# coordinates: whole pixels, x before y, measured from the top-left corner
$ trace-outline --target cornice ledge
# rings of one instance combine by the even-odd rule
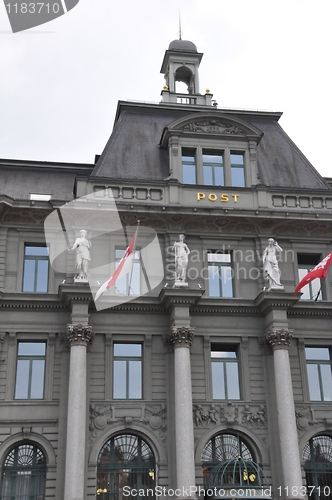
[[[0,293],[0,309],[47,309],[66,310],[67,306],[61,301],[57,295],[52,294],[35,294],[13,293]]]
[[[292,294],[287,293],[283,291],[275,292],[267,291],[263,291],[253,300],[263,316],[269,312],[274,309],[282,309],[287,310],[294,306],[299,300],[301,296],[295,296]]]
[[[159,300],[161,305],[167,310],[172,309],[177,306],[186,306],[190,307],[195,305],[201,298],[205,291],[206,290],[199,290],[187,288],[186,289],[176,288],[163,288],[159,295]]]
[[[288,313],[291,316],[301,316],[328,317],[332,317],[332,301],[307,301],[305,302],[300,300]]]
[[[212,300],[206,299],[200,301],[199,305],[194,305],[191,309],[192,314],[212,314],[245,315],[260,315],[260,311],[253,301],[243,300],[230,298],[232,299],[216,299]]]

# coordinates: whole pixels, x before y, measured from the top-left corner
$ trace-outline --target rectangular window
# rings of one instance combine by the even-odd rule
[[[245,187],[245,182],[244,159],[244,154],[242,153],[235,152],[231,152],[230,156],[231,164],[231,178],[232,186],[237,187]]]
[[[196,184],[196,159],[195,157],[196,153],[195,149],[191,149],[183,148],[182,151],[182,175],[183,181],[182,179],[183,184]]]
[[[16,375],[15,392],[15,399],[43,399],[44,395],[44,382],[45,370],[46,348],[46,342],[18,342]]]
[[[204,185],[220,186],[224,186],[224,174],[223,153],[220,151],[211,151],[203,150],[203,154],[202,158],[203,162],[203,179]]]
[[[116,343],[113,347],[113,399],[142,399],[142,344],[126,344]]]
[[[216,251],[212,252],[208,252],[208,265],[209,287],[209,297],[233,297],[233,280],[232,276],[233,274],[231,258],[231,253],[226,253]]]
[[[140,255],[140,251],[135,251],[135,253],[130,271],[125,275],[118,279],[115,284],[115,294],[121,294],[128,295],[128,290],[130,295],[139,295],[141,288],[141,274]],[[119,264],[125,252],[125,249],[115,249],[115,262],[116,268]]]
[[[331,352],[330,348],[305,347],[305,349],[310,396],[310,401],[332,401],[332,375],[331,371],[332,367],[331,356]]]
[[[25,246],[24,261],[23,284],[23,292],[48,292],[48,277],[49,269],[48,250],[47,246],[27,245]]]
[[[224,400],[240,400],[239,377],[239,372],[237,350],[233,347],[216,345],[211,348],[212,385],[213,391],[213,399]]]
[[[320,256],[313,254],[298,254],[298,274],[299,282],[320,262],[321,258]],[[302,294],[301,299],[304,300],[322,300],[321,280],[317,278],[311,282],[301,289]]]

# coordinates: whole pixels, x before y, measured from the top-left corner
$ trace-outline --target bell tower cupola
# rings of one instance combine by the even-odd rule
[[[165,85],[162,92],[162,103],[168,103],[208,105],[212,106],[212,95],[207,88],[205,96],[199,93],[199,67],[203,54],[198,52],[195,44],[187,40],[180,39],[171,42],[168,49],[165,53],[160,73],[164,74],[165,80]],[[176,82],[183,82],[187,87],[187,93],[177,92],[176,86]]]

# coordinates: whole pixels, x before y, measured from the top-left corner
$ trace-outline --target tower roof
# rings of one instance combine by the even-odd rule
[[[178,40],[173,40],[170,44],[168,50],[172,51],[191,52],[196,52],[197,54],[197,49],[196,45],[192,42],[187,40],[177,39]]]

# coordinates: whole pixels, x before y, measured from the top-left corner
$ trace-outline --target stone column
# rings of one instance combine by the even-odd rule
[[[285,484],[283,485],[288,488],[288,497],[285,493],[285,498],[291,498],[294,500],[301,497],[299,494],[292,496],[292,487],[297,488],[300,493],[302,484],[302,479],[297,430],[295,415],[295,409],[288,349],[293,332],[292,330],[284,329],[270,329],[266,335],[266,339],[273,349],[273,354],[278,418],[278,422],[281,454],[283,475]]]
[[[70,346],[70,364],[69,383],[68,402],[67,425],[66,462],[65,489],[64,500],[85,500],[85,461],[86,439],[87,385],[87,346],[92,337],[92,331],[91,326],[76,324],[69,324],[67,327],[67,339]]]
[[[195,486],[194,436],[192,406],[191,366],[190,359],[190,349],[194,336],[194,329],[190,327],[177,327],[173,326],[170,333],[170,341],[174,346],[174,372],[175,380],[174,384],[175,398],[175,431],[176,453],[177,481],[177,488],[181,490],[181,496],[188,497],[193,497],[190,493],[190,489]]]

